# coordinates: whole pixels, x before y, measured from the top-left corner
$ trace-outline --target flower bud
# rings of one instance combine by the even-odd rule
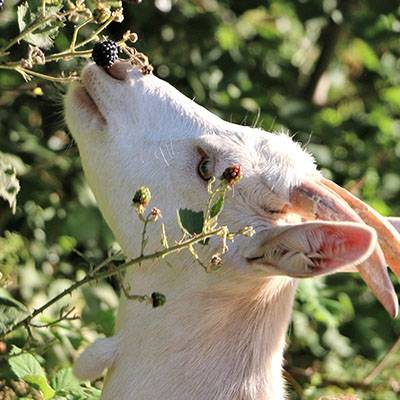
[[[76,24],[79,22],[79,18],[80,18],[78,13],[77,12],[73,12],[68,16],[68,20],[73,23]]]
[[[123,9],[119,9],[117,10],[113,13],[113,17],[115,22],[120,23],[124,20],[124,16],[122,10]]]
[[[155,222],[159,219],[163,217],[162,216],[160,209],[154,207],[151,209],[150,216],[149,220]]]
[[[33,66],[32,61],[29,59],[21,59],[20,63],[22,68],[29,69],[31,69]]]
[[[222,258],[219,254],[215,254],[211,257],[210,264],[214,266],[218,266],[222,264]]]
[[[98,6],[93,12],[93,16],[96,22],[101,24],[105,22],[110,18],[111,14],[111,13],[110,9],[103,7]]]

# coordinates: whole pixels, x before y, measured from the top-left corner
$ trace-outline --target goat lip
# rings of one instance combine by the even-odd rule
[[[106,123],[106,120],[100,109],[87,87],[83,85],[79,85],[76,89],[76,93],[79,105],[82,107],[91,114],[95,116],[99,119],[104,123]]]

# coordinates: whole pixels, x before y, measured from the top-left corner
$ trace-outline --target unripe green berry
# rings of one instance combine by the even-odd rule
[[[144,186],[141,186],[135,193],[132,201],[133,205],[139,207],[137,206],[145,207],[150,203],[151,199],[151,194],[150,189]]]

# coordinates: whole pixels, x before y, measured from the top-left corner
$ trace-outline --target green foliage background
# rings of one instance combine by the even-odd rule
[[[233,122],[259,126],[270,131],[288,130],[314,154],[325,175],[358,190],[358,194],[384,215],[400,215],[400,181],[399,170],[400,146],[400,6],[397,0],[274,0],[270,1],[212,0],[145,1],[137,6],[129,2],[124,5],[125,21],[121,24],[112,24],[108,30],[109,38],[119,39],[125,30],[130,29],[139,33],[138,48],[149,56],[157,74],[202,105]],[[12,272],[11,283],[0,291],[1,299],[9,296],[30,307],[38,306],[82,274],[90,264],[101,261],[114,244],[112,234],[104,223],[83,177],[77,150],[63,123],[62,97],[65,87],[41,81],[25,83],[16,72],[0,70],[0,150],[15,167],[21,183],[15,216],[2,199],[0,206],[0,270]],[[340,274],[324,279],[303,281],[300,287],[289,335],[289,347],[286,358],[293,399],[314,399],[323,395],[355,393],[362,399],[393,400],[400,396],[400,353],[393,353],[386,369],[368,387],[360,383],[400,335],[400,322],[391,320],[356,275]],[[113,281],[85,288],[66,301],[75,304],[82,317],[80,321],[65,321],[55,327],[34,330],[34,342],[22,330],[0,343],[0,393],[13,393],[4,386],[15,387],[15,377],[5,361],[12,345],[30,348],[50,376],[69,366],[79,350],[100,335],[112,335],[117,296]],[[0,14],[0,45],[17,34],[16,2],[6,0],[6,7]],[[80,60],[47,64],[42,70],[54,74],[79,68]],[[56,51],[62,51],[70,40],[71,30],[65,27],[55,39]],[[16,60],[25,56],[26,44],[12,50]],[[60,304],[42,318],[44,322],[57,315]],[[44,95],[38,97],[36,87],[42,87]],[[393,278],[398,294],[399,286],[397,279]]]

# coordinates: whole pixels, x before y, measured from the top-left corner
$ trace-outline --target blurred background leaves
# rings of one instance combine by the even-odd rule
[[[269,131],[289,131],[314,154],[324,174],[351,189],[384,215],[400,215],[400,6],[397,0],[273,0],[269,1],[241,0],[145,0],[139,5],[127,2],[124,7],[125,21],[121,24],[111,24],[108,30],[109,37],[117,41],[128,28],[139,34],[138,48],[149,56],[157,74],[202,105],[230,121],[261,127]],[[10,296],[31,308],[39,305],[77,278],[92,264],[106,257],[108,248],[114,244],[112,235],[102,219],[92,195],[83,177],[77,149],[63,122],[62,99],[66,87],[40,81],[25,82],[15,72],[0,70],[0,142],[1,160],[14,168],[21,185],[14,216],[6,201],[0,200],[0,271],[7,286],[0,291],[1,302],[10,301]],[[370,400],[394,400],[400,396],[400,353],[394,353],[382,373],[370,384],[363,384],[362,380],[400,335],[400,322],[391,320],[356,275],[339,274],[324,279],[308,280],[301,283],[289,335],[287,370],[293,399],[314,399],[324,395],[357,393],[360,398]],[[61,368],[69,367],[78,349],[99,336],[112,334],[118,297],[111,281],[83,289],[70,300],[81,314],[81,321],[69,321],[34,333],[34,341],[21,332],[10,337],[0,346],[3,356],[13,344],[23,348],[28,341],[51,377]],[[18,33],[16,1],[6,0],[6,7],[0,14],[0,43]],[[79,69],[83,62],[75,59],[46,65],[46,72],[52,74]],[[61,52],[69,42],[72,31],[66,26],[55,38],[55,49]],[[0,386],[17,377],[1,362],[0,371]],[[12,49],[16,60],[24,56],[27,47],[23,44]],[[42,319],[57,316],[61,304]],[[394,278],[395,287],[399,294],[399,282]]]

